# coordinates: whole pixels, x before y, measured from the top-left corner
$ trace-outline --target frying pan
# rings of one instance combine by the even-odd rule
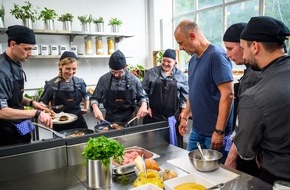
[[[71,137],[70,135],[76,134],[81,132],[85,134],[83,135],[90,134],[94,133],[94,131],[90,129],[85,128],[81,128],[71,129],[60,131],[59,132],[55,131],[52,129],[48,128],[43,125],[42,124],[33,122],[33,124],[38,126],[41,127],[41,128],[52,132],[54,137],[59,137],[64,138]]]
[[[95,133],[94,132],[94,131],[90,129],[84,128],[74,128],[76,129],[71,129],[60,131],[59,132],[59,133],[64,135],[66,138],[71,137],[73,136],[70,136],[76,134],[80,133],[84,133],[84,135],[89,134]]]
[[[94,128],[96,133],[97,132],[101,132],[99,131],[105,132],[103,129],[107,127],[109,131],[110,130],[116,130],[118,129],[111,127],[113,126],[108,123],[104,122],[103,122],[99,124],[97,124]],[[115,122],[111,124],[117,124],[123,128],[125,127],[125,123],[121,122]]]
[[[117,129],[113,127],[114,125],[115,124],[116,124],[122,127],[123,128],[129,127],[132,122],[139,117],[137,116],[136,116],[127,122],[126,123],[122,122],[115,122],[111,123],[105,120],[106,121],[96,125],[94,129],[95,129],[96,132],[105,131],[103,130],[106,126],[108,129],[109,130],[113,130]],[[120,128],[119,130],[121,130]]]

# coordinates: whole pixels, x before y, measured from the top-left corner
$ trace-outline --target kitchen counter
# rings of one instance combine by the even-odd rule
[[[71,141],[67,141],[65,146],[56,147],[56,149],[50,149],[13,156],[11,156],[0,159],[1,176],[0,179],[0,190],[13,190],[17,189],[26,190],[36,189],[47,190],[75,190],[90,189],[87,187],[86,176],[86,169],[81,154],[85,146],[85,142],[79,143],[77,139],[71,139]],[[167,162],[169,160],[187,156],[188,151],[168,144],[169,138],[169,128],[161,125],[160,128],[151,128],[154,126],[140,126],[124,135],[113,137],[126,147],[137,146],[144,148],[161,156],[156,159],[162,169],[173,169],[180,176],[186,175],[186,172]],[[241,176],[227,183],[223,189],[224,190],[271,190],[272,186],[256,178],[241,172],[227,168],[222,165],[220,166],[240,175]],[[133,188],[133,183],[136,178],[135,172],[125,176],[127,176],[128,181],[122,183],[122,176],[114,176],[113,179],[112,190],[125,190]],[[34,174],[30,171],[34,169]],[[189,167],[194,167],[190,165]]]
[[[52,190],[56,189],[65,190],[65,189],[76,190],[88,189],[86,181],[86,170],[84,164],[80,164],[72,166],[48,171],[33,175],[11,180],[4,182],[0,182],[0,190],[16,190],[14,189],[29,190],[33,189]],[[160,155],[156,160],[159,164],[161,168],[166,169],[173,169],[180,176],[186,175],[187,173],[176,167],[167,162],[167,160],[173,159],[178,157],[182,157],[186,156],[188,152],[186,150],[170,145],[162,145],[149,150]],[[233,180],[225,184],[224,190],[267,190],[271,190],[272,186],[256,178],[235,170],[230,170],[236,173],[240,174],[240,177]],[[122,184],[122,176],[114,176],[113,181],[112,190],[125,190],[133,188],[133,183],[136,178],[135,172],[125,176],[129,180]],[[222,165],[221,167],[228,169]]]

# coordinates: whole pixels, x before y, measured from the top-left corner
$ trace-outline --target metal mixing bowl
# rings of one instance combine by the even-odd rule
[[[215,150],[209,149],[202,149],[202,151],[206,159],[203,158],[199,150],[198,149],[190,152],[189,152],[188,156],[190,160],[190,161],[195,168],[200,171],[207,172],[213,171],[217,169],[218,169],[219,166],[223,155],[219,152]]]

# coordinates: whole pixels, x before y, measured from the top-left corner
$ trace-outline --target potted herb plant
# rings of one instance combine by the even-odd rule
[[[96,138],[90,138],[83,152],[82,151],[82,155],[85,159],[86,163],[87,170],[86,168],[87,181],[89,188],[110,188],[112,181],[112,160],[120,164],[123,160],[124,150],[124,146],[114,139],[110,139],[104,136],[101,136]]]
[[[81,23],[82,27],[82,31],[85,31],[89,32],[91,31],[90,27],[92,22],[93,22],[93,18],[92,15],[86,15],[82,16],[79,16],[77,17]]]
[[[108,25],[111,26],[111,32],[117,32],[118,33],[119,32],[119,28],[122,24],[123,22],[120,20],[116,18],[111,18],[109,21]]]
[[[57,16],[56,12],[54,11],[56,10],[50,9],[49,9],[45,7],[40,13],[38,19],[42,19],[44,22],[44,29],[49,30],[54,30],[54,20]]]
[[[37,11],[29,1],[25,1],[25,5],[21,6],[17,4],[14,3],[14,8],[9,12],[17,19],[22,19],[24,25],[30,28],[33,28],[33,22],[35,22],[36,21],[38,17],[37,14],[38,14]]]
[[[5,9],[3,4],[1,4],[0,15],[0,28],[4,28],[5,27],[4,23]]]
[[[72,29],[72,24],[74,16],[70,13],[65,13],[58,17],[58,21],[61,21],[63,24],[63,30],[66,30],[71,31]]]
[[[93,20],[93,22],[95,25],[95,31],[98,32],[104,32],[104,21],[103,16],[102,18],[101,16]]]

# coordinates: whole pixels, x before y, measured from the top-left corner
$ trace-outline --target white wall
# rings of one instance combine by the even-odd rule
[[[60,15],[68,12],[74,14],[74,19],[72,27],[73,31],[81,31],[81,26],[77,16],[92,14],[93,18],[101,16],[105,19],[105,32],[111,32],[107,24],[109,19],[116,17],[124,21],[120,29],[120,33],[134,35],[134,37],[124,39],[118,44],[118,48],[123,51],[125,55],[131,57],[127,59],[128,64],[137,65],[135,64],[143,65],[147,68],[152,67],[153,59],[153,51],[162,49],[171,48],[173,37],[169,30],[172,30],[168,24],[172,16],[172,1],[166,0],[87,0],[83,1],[75,0],[29,0],[34,5],[40,7],[40,10],[45,7],[56,10],[57,14]],[[44,86],[44,81],[56,76],[58,72],[57,63],[58,59],[30,59],[22,65],[27,75],[28,81],[25,85],[26,90],[33,90],[29,93],[34,93],[33,89]],[[94,86],[101,75],[108,71],[108,58],[96,59],[97,58],[80,59],[80,64],[76,75],[84,79],[89,86]],[[24,0],[4,0],[3,3],[6,11],[5,20],[5,26],[17,24],[22,24],[22,21],[17,19],[9,13],[13,7],[13,3],[24,5]],[[42,44],[62,44],[69,45],[69,36],[58,36],[36,35],[37,43]],[[80,49],[84,48],[84,41],[82,36],[76,36],[73,42]],[[7,45],[7,39],[6,35],[1,35],[0,42],[3,46],[3,50]],[[43,29],[43,21],[38,21],[33,25],[37,29]],[[62,23],[56,20],[55,23],[55,30],[62,30]],[[163,24],[168,28],[161,28],[160,24],[162,19],[166,20],[167,24]],[[159,36],[165,32],[168,40]],[[104,46],[104,51],[106,50]]]
[[[92,14],[93,17],[103,16],[105,23],[105,32],[110,32],[110,29],[108,25],[108,19],[117,17],[123,21],[123,23],[120,29],[120,33],[125,34],[131,34],[135,37],[123,39],[118,45],[118,47],[126,56],[130,56],[132,58],[127,58],[127,63],[134,65],[139,64],[146,65],[147,53],[145,38],[145,30],[147,21],[146,14],[146,0],[92,0],[78,1],[80,0],[51,0],[47,1],[41,0],[29,0],[35,6],[39,6],[40,10],[45,7],[56,10],[57,14],[60,15],[68,12],[74,14],[74,19],[72,27],[73,31],[81,31],[81,26],[77,16]],[[27,62],[23,63],[23,67],[27,75],[28,81],[25,85],[25,89],[33,89],[38,88],[44,85],[44,81],[56,76],[58,72],[57,63],[58,59],[29,59]],[[101,75],[108,71],[108,58],[96,59],[97,58],[80,59],[81,62],[77,71],[77,75],[85,80],[88,85],[95,85]],[[10,11],[13,7],[13,3],[24,5],[24,0],[16,0],[12,1],[6,0],[3,3],[6,11],[5,20],[5,27],[16,24],[22,24],[22,21],[15,19],[15,17],[10,14]],[[69,45],[68,36],[59,36],[37,35],[37,44],[64,44]],[[74,40],[74,44],[77,44],[79,48],[84,48],[84,42],[83,37],[77,36]],[[7,45],[7,39],[6,35],[1,35],[1,43],[4,50]],[[34,25],[34,29],[43,29],[43,21],[37,21]],[[56,20],[55,23],[55,30],[62,30],[62,23]],[[105,38],[102,43],[106,43]]]

